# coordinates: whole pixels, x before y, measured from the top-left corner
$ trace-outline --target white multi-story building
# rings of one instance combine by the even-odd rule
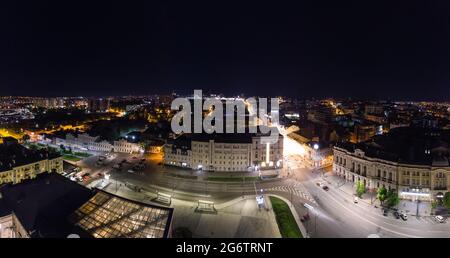
[[[394,189],[398,191],[400,197],[404,199],[421,200],[432,200],[442,198],[446,192],[450,191],[450,176],[449,153],[448,145],[441,143],[447,138],[439,136],[436,138],[432,136],[409,138],[406,132],[404,132],[401,139],[409,144],[403,142],[392,141],[383,140],[378,143],[342,144],[334,147],[334,155],[333,172],[347,181],[354,182],[361,181],[366,187],[366,189],[375,191],[379,187],[383,186],[387,189]]]
[[[100,141],[98,137],[94,137],[86,133],[75,136],[72,134],[67,134],[65,139],[59,138],[55,138],[55,144],[62,145],[75,149],[89,150],[93,151],[108,152],[131,153],[142,153],[143,149],[140,145],[135,143],[131,143],[123,139],[118,140],[111,143],[107,141]]]
[[[176,139],[167,143],[164,147],[164,164],[196,169],[200,169],[210,171],[248,171],[260,169],[282,168],[283,146],[282,135],[279,135],[279,140],[274,144],[269,144],[261,143],[262,135],[254,134],[231,134],[211,135],[203,134],[201,135],[183,135]]]

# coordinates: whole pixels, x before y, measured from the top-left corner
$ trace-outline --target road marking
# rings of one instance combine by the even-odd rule
[[[309,194],[305,188],[302,192],[302,190],[298,189],[298,186],[302,186],[300,184],[296,186],[294,183],[294,186],[290,186],[282,185],[284,186],[279,186],[271,187],[264,190],[269,191],[276,191],[292,193],[294,195],[302,198],[315,204],[317,204],[313,197]]]
[[[337,204],[351,213],[352,213],[361,219],[377,227],[384,229],[384,230],[389,232],[407,237],[414,238],[420,238],[420,236],[417,236],[404,233],[398,232],[377,224],[361,216],[357,213],[353,211],[344,205],[342,204],[336,199],[330,195],[326,195],[329,197],[334,200]]]

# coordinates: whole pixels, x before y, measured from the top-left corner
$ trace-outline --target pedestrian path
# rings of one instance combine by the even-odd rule
[[[267,190],[265,191],[280,192],[285,192],[293,194],[293,195],[304,199],[314,204],[317,204],[315,200],[314,199],[305,188],[301,183],[296,182],[292,185],[286,186],[287,185],[271,187],[264,190]]]

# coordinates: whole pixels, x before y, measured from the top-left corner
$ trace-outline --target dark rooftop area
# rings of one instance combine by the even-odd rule
[[[0,172],[9,170],[13,167],[15,167],[32,163],[37,162],[44,159],[52,159],[56,158],[60,156],[60,154],[50,149],[38,149],[40,150],[29,149],[19,144],[8,144],[4,143],[0,145]]]
[[[65,237],[73,232],[85,237],[88,236],[82,230],[74,228],[67,219],[70,214],[93,196],[94,192],[89,189],[74,182],[56,173],[45,173],[39,175],[34,179],[28,180],[16,185],[5,185],[0,188],[2,196],[0,200],[0,214],[9,214],[12,210],[27,231],[32,232],[31,237]]]
[[[57,173],[45,173],[39,175],[34,179],[28,180],[16,185],[4,185],[0,187],[0,216],[14,213],[22,225],[32,238],[65,238],[71,234],[77,234],[81,237],[143,237],[147,236],[158,237],[168,237],[173,212],[173,208],[161,207],[126,199],[97,189],[92,190],[72,181]],[[99,217],[105,218],[101,222],[101,226],[96,224]],[[114,234],[107,236],[102,233],[112,230]],[[88,209],[93,205],[97,205],[97,209]],[[119,224],[126,222],[123,229]],[[137,229],[134,227],[140,223],[141,227]],[[130,227],[134,231],[129,231]]]
[[[386,135],[375,136],[372,140],[365,142],[356,144],[348,143],[338,143],[336,146],[352,152],[356,149],[360,149],[365,152],[365,155],[369,157],[375,157],[391,161],[411,164],[448,166],[448,161],[450,157],[449,149],[450,143],[450,131],[446,130],[430,129],[414,127],[402,127],[393,129]]]

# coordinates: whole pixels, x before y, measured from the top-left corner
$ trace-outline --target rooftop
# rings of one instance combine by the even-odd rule
[[[150,205],[132,201],[103,191],[98,191],[93,197],[71,215],[70,220],[75,224],[80,227],[91,235],[96,238],[114,238],[118,237],[125,238],[164,238],[168,236],[170,225],[172,218],[173,209]]]
[[[4,144],[0,144],[0,172],[5,171],[11,170],[12,168],[40,161],[46,159],[52,159],[56,158],[60,156],[60,154],[54,151],[49,150],[45,149],[41,149],[37,150],[29,149],[17,143],[13,144],[2,143]]]
[[[27,180],[19,184],[13,185],[5,185],[0,188],[2,196],[0,200],[0,214],[9,214],[13,211],[27,232],[32,232],[31,237],[65,237],[74,231],[82,236],[82,232],[78,232],[71,224],[67,223],[66,217],[93,196],[93,192],[89,189],[82,186],[56,173],[45,173],[39,175],[34,179]]]
[[[430,129],[409,127],[394,128],[387,134],[373,137],[373,140],[357,144],[347,143],[338,143],[336,146],[352,152],[356,149],[364,151],[366,156],[396,162],[422,165],[445,166],[449,166],[448,161],[450,157],[450,131],[446,130]]]
[[[5,185],[0,187],[0,216],[14,213],[17,217],[26,231],[30,233],[31,237],[45,237],[64,238],[71,234],[77,234],[83,237],[119,237],[123,238],[136,237],[150,237],[159,238],[168,236],[173,213],[173,209],[138,202],[130,200],[99,190],[91,190],[56,173],[39,174],[36,178],[14,185]]]

